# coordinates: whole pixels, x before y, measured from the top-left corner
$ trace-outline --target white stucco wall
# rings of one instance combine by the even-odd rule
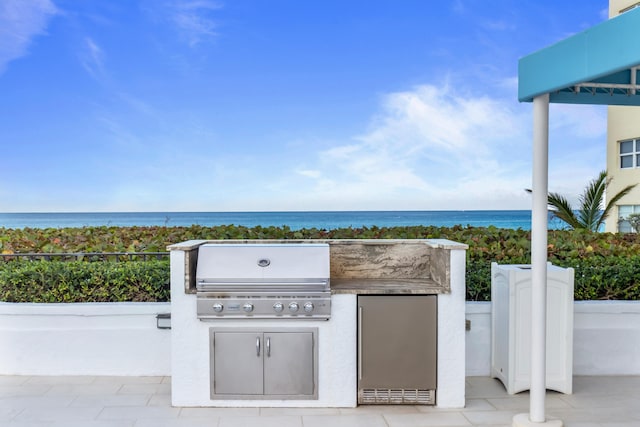
[[[170,331],[156,328],[156,314],[170,312],[170,303],[89,303],[55,304],[0,303],[0,375],[108,375],[135,376],[170,375]]]
[[[436,403],[439,408],[463,408],[465,404],[465,304],[466,289],[465,282],[466,245],[460,245],[453,242],[440,241],[451,247],[450,254],[450,273],[451,293],[438,295],[438,357]]]
[[[0,375],[170,375],[186,371],[187,382],[176,377],[176,387],[188,388],[193,385],[208,390],[208,371],[203,377],[196,373],[194,363],[208,367],[208,348],[195,360],[175,359],[172,367],[171,335],[179,341],[195,336],[199,346],[207,346],[207,324],[196,320],[189,315],[172,314],[173,331],[156,329],[156,314],[171,312],[170,303],[45,304],[22,304],[0,303]],[[606,301],[574,302],[574,375],[640,375],[640,302]],[[356,340],[356,301],[354,295],[336,295],[333,301],[332,321],[297,322],[297,326],[316,326],[320,323],[320,346],[337,352],[321,352],[320,373],[325,388],[332,382],[339,385],[332,406],[340,399],[346,407],[355,404]],[[449,368],[453,385],[464,380],[464,376],[486,376],[490,375],[491,303],[462,302],[455,298],[440,301],[440,312],[447,305],[464,304],[466,315],[438,321],[456,324],[465,319],[471,320],[471,330],[464,332],[464,340],[440,333],[439,340],[441,346],[449,346],[451,354],[465,354],[465,368]],[[445,366],[457,363],[440,356],[439,380],[446,378]],[[445,396],[447,385],[438,383],[439,398]],[[180,304],[195,304],[195,296],[186,296]],[[334,390],[320,387],[320,395],[333,394]],[[283,327],[282,322],[275,322],[274,326]]]
[[[470,321],[470,330],[466,332],[466,376],[490,376],[491,352],[491,302],[466,302],[466,320]]]
[[[640,375],[640,301],[603,301],[589,302],[577,301],[574,306],[574,375]]]
[[[640,375],[640,301],[576,301],[574,305],[573,375]],[[471,330],[466,332],[466,376],[490,376],[491,340],[491,302],[466,302],[466,318],[471,321]]]

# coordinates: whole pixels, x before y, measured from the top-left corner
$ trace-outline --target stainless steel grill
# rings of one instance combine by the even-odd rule
[[[300,243],[288,244],[232,244],[217,243],[202,245],[199,249],[196,271],[197,315],[199,319],[238,318],[278,318],[329,319],[331,311],[329,269],[329,245]]]

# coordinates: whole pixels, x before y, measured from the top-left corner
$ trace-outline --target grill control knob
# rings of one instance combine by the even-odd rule
[[[297,312],[299,309],[299,304],[296,302],[291,302],[288,307],[291,312]]]
[[[307,313],[311,313],[314,309],[314,307],[313,303],[309,302],[306,302],[303,307],[305,312]]]
[[[249,303],[245,303],[242,308],[243,308],[244,311],[248,313],[252,312],[254,308],[253,304]]]
[[[282,303],[278,302],[273,305],[273,308],[276,313],[280,313],[284,310],[284,306]]]
[[[223,311],[223,304],[219,303],[214,303],[212,307],[214,312],[219,313]]]

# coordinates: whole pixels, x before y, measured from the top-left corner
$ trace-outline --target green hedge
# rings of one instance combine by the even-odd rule
[[[640,255],[632,257],[620,257],[583,259],[563,260],[555,263],[564,267],[573,267],[575,271],[575,300],[640,300]]]
[[[640,300],[640,256],[635,256],[630,258],[614,257],[606,259],[595,258],[591,259],[561,260],[551,260],[555,265],[574,268],[574,300]],[[477,301],[490,301],[491,293],[490,261],[482,260],[468,260],[466,272],[467,293],[466,300]],[[513,261],[501,262],[503,264],[521,264],[517,259]]]
[[[0,252],[8,253],[27,252],[77,252],[164,251],[169,244],[194,239],[385,239],[445,238],[468,244],[466,277],[468,300],[485,301],[490,300],[490,265],[492,261],[502,264],[530,264],[530,231],[469,226],[439,227],[428,226],[347,228],[328,230],[313,228],[293,231],[288,227],[247,227],[230,225],[211,227],[194,225],[189,227],[94,227],[51,229],[0,229]],[[575,300],[592,299],[611,299],[640,300],[640,236],[636,234],[595,233],[587,231],[552,230],[548,236],[548,259],[556,265],[575,268]],[[141,301],[162,301],[168,299],[168,266],[164,266],[164,275],[153,283],[157,286],[167,286],[162,292],[158,288],[147,294],[145,288],[134,284],[130,293],[122,290],[130,273],[122,273],[113,285],[102,285],[102,290],[89,293],[104,299],[90,299],[90,301],[122,300]],[[16,278],[7,269],[12,262],[0,266],[0,300],[8,301],[7,280],[13,280],[13,295],[29,292],[39,296],[40,291],[22,291],[29,284],[26,277],[37,276],[35,272]],[[65,281],[66,291],[48,292],[47,301],[70,301],[78,286]],[[91,262],[89,269],[110,269]],[[68,277],[66,273],[56,273],[52,271],[50,277]],[[108,299],[109,292],[117,293],[116,299]],[[97,283],[103,283],[102,276],[96,276]],[[58,265],[58,272],[68,267]],[[41,286],[49,287],[41,280]]]
[[[140,261],[123,262],[41,261],[11,261],[0,266],[0,300],[8,302],[32,302],[47,303],[62,302],[66,303],[79,302],[116,302],[131,301],[138,302],[169,301],[169,261],[152,260],[144,262]]]

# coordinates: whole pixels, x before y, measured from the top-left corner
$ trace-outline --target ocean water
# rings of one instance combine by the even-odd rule
[[[531,230],[531,210],[497,210],[495,211],[310,211],[288,212],[158,212],[68,213],[0,213],[0,227],[16,229],[21,228],[52,228],[98,226],[188,226],[193,225],[214,226],[219,225],[264,226],[287,226],[293,230],[305,228],[331,229],[340,228],[411,226],[417,225],[450,227],[455,225],[483,227],[493,226],[503,228]],[[549,220],[549,229],[562,228],[562,224],[557,220]]]

